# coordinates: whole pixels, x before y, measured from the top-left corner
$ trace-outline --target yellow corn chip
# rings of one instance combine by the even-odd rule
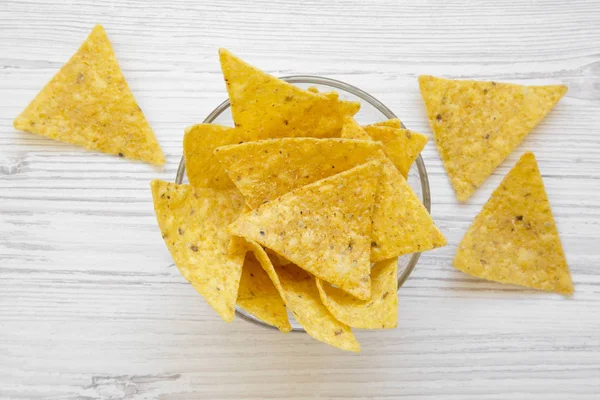
[[[380,157],[383,162],[382,174],[379,183],[372,216],[371,249],[371,261],[375,262],[388,259],[410,253],[426,251],[446,245],[446,240],[434,223],[432,218],[399,171],[385,154],[381,153]],[[403,140],[388,140],[388,151],[396,155],[410,151],[398,146]],[[419,138],[420,134],[411,134],[413,144],[417,143],[417,148],[413,145],[406,146],[420,153],[419,147],[427,141]],[[413,160],[412,155],[404,159],[400,158],[398,163],[403,165],[407,173]],[[376,137],[383,136],[376,132],[378,128],[372,129],[374,125],[365,127],[374,132]],[[391,119],[382,123],[392,125],[396,124],[397,119]],[[407,130],[387,127],[383,129],[392,129],[402,132]],[[395,137],[397,132],[388,134]]]
[[[504,283],[516,284],[542,290],[568,294],[573,293],[573,285],[551,209],[534,155],[527,152],[506,176],[485,205],[461,241],[453,265],[461,271],[481,278]]]
[[[370,295],[370,251],[371,215],[381,168],[381,161],[373,161],[294,190],[276,199],[261,206],[252,212],[243,215],[230,225],[230,230],[233,234],[254,240],[276,252],[297,265],[318,277],[335,285],[361,299],[368,299]]]
[[[373,140],[382,142],[384,151],[405,178],[407,177],[411,166],[422,150],[427,142],[427,136],[401,128],[393,128],[385,126],[366,126],[365,130]]]
[[[221,147],[215,149],[215,156],[240,191],[244,194],[247,205],[253,209],[294,189],[347,170],[368,161],[380,159],[381,144],[371,141],[352,140],[346,139],[286,138],[259,141]]]
[[[186,167],[186,172],[191,185],[198,188],[206,188],[225,189],[235,187],[233,183],[213,154],[215,149],[220,146],[243,142],[247,139],[247,135],[240,130],[228,127],[210,124],[197,124],[186,129],[184,139],[183,148]]]
[[[420,88],[439,153],[450,180],[460,201],[466,201],[504,159],[545,116],[568,90],[565,85],[538,86],[527,86],[503,83],[489,82],[448,80],[429,76],[419,76]]]
[[[64,142],[119,156],[160,165],[165,164],[165,158],[152,130],[135,100],[120,69],[111,45],[102,26],[96,25],[79,49],[14,121],[14,128]]]
[[[247,247],[246,240],[240,237],[236,236],[231,236],[229,241],[227,253],[233,255],[240,253],[240,252],[247,253]],[[245,213],[245,206],[246,208],[245,204],[242,210],[241,214]],[[242,195],[238,193],[238,195],[240,195],[241,196]]]
[[[388,119],[388,120],[372,124],[367,126],[371,127],[374,126],[382,126],[396,128],[403,128],[402,123],[399,118],[395,118],[391,119]]]
[[[343,124],[341,133],[341,137],[344,138],[352,139],[371,140],[371,138],[365,130],[365,129],[360,126],[352,116],[346,116],[343,121]]]
[[[258,139],[286,137],[340,137],[343,117],[347,114],[354,115],[361,105],[357,103],[351,104],[340,102],[337,95],[323,95],[304,90],[265,73],[251,66],[224,49],[219,49],[220,61],[228,92],[234,121],[237,127]]]
[[[358,113],[361,107],[360,103],[355,101],[339,100],[340,106],[340,111],[341,119],[340,124],[343,125],[345,117],[351,117]],[[334,132],[335,136],[339,136],[341,132],[336,129]],[[340,125],[340,131],[341,127]]]
[[[371,261],[375,262],[410,253],[426,251],[446,245],[446,240],[435,225],[429,213],[412,190],[405,179],[388,159],[383,165],[382,173],[379,184],[372,216],[373,222],[371,236]]]
[[[288,319],[285,305],[279,292],[259,262],[254,259],[247,257],[243,265],[237,300],[237,305],[246,311],[268,324],[275,326],[283,332],[287,332],[291,331],[291,326]]]
[[[180,272],[221,316],[225,321],[230,322],[234,317],[237,294],[245,251],[234,254],[227,253],[230,237],[226,230],[227,225],[238,216],[243,206],[243,198],[235,191],[219,191],[211,189],[194,189],[189,185],[179,185],[153,179],[151,184],[156,216],[164,240]]]
[[[336,319],[352,327],[366,329],[387,329],[396,327],[398,318],[397,273],[397,258],[377,262],[373,267],[371,272],[372,286],[372,294],[369,300],[359,300],[321,280],[316,281],[320,296],[323,303]]]
[[[292,264],[286,266],[274,267],[268,256],[260,245],[249,239],[248,244],[280,293],[287,307],[291,311],[295,318],[304,328],[309,335],[318,340],[343,350],[356,352],[360,352],[360,346],[349,327],[336,319],[321,302],[314,277]]]
[[[341,111],[342,115],[345,115],[346,117],[355,115],[359,111],[361,106],[359,102],[353,101],[344,100],[340,100]],[[321,95],[325,96],[331,99],[338,99],[339,97],[338,92],[329,92],[325,93],[321,93]],[[313,93],[319,93],[319,90],[313,86],[308,88],[307,87],[307,91]],[[342,124],[344,123],[342,120]]]

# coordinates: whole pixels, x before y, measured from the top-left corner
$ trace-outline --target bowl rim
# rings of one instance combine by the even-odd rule
[[[345,82],[334,79],[312,75],[291,75],[278,78],[290,83],[317,84],[342,90],[352,94],[371,105],[384,115],[389,119],[398,118],[391,110],[380,101],[368,93],[356,87]],[[422,196],[423,203],[428,212],[431,212],[431,196],[427,170],[420,154],[415,161],[421,182]],[[406,267],[398,278],[398,290],[402,287],[415,268],[422,253],[413,253]],[[258,325],[271,329],[277,329],[275,326],[268,324],[246,312],[236,305],[236,315],[242,319],[252,323]],[[220,104],[206,117],[202,123],[211,123],[231,106],[228,98]],[[176,175],[175,183],[181,184],[185,176],[185,160],[183,155],[182,155]],[[293,328],[292,332],[305,332],[304,328]],[[401,122],[402,127],[406,128],[404,124]]]

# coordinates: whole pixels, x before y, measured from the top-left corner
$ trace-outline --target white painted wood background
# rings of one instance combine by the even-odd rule
[[[1,0],[0,5],[0,399],[324,399],[599,399],[600,393],[600,5],[599,1],[476,1],[455,3],[378,1],[368,2],[272,0],[268,1],[81,1]],[[283,335],[237,320],[230,325],[223,323],[176,271],[159,233],[153,214],[149,183],[152,178],[174,179],[181,152],[183,127],[201,121],[226,95],[215,50],[222,45],[273,74],[317,74],[344,80],[374,94],[400,116],[409,128],[431,135],[418,91],[417,76],[425,73],[457,78],[489,79],[528,83],[564,82],[570,90],[553,112],[508,159],[465,206],[457,204],[432,141],[423,153],[432,189],[433,215],[450,242],[445,248],[423,255],[413,275],[400,291],[400,325],[395,331],[357,333],[364,349],[360,355],[343,353],[300,334]],[[12,129],[12,120],[78,47],[95,23],[104,24],[126,77],[167,155],[165,170],[75,148]],[[575,283],[576,293],[571,299],[477,280],[452,269],[451,261],[460,238],[493,189],[525,150],[536,151]]]

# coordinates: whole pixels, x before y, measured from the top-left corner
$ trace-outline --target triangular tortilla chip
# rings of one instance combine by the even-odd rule
[[[410,253],[426,251],[446,245],[446,239],[434,224],[433,220],[428,212],[391,160],[382,152],[380,155],[384,165],[378,187],[372,217],[372,238],[371,261],[375,262]],[[410,140],[407,136],[398,140],[388,141],[388,152],[395,155],[399,163],[405,167],[407,173],[414,158],[406,155],[419,151],[427,140],[423,140],[418,137],[423,135],[413,133]],[[378,126],[371,125],[365,127],[373,132],[376,137],[386,136],[377,132]],[[401,132],[407,130],[392,128],[382,125],[384,130],[391,129]],[[397,120],[390,119],[383,124],[395,125]],[[402,142],[410,145],[405,147],[401,146]],[[389,133],[392,138],[398,133]]]
[[[220,147],[215,150],[215,157],[244,196],[248,206],[253,209],[294,189],[347,170],[369,161],[381,159],[381,145],[370,140],[366,141],[334,138],[330,139],[302,138],[286,138],[259,141]]]
[[[102,26],[96,25],[79,49],[14,121],[14,128],[83,147],[136,160],[140,160],[159,165],[165,164],[165,158],[152,130],[135,100],[120,69],[111,45]]]
[[[423,149],[428,140],[426,136],[403,128],[394,128],[386,126],[366,126],[365,129],[368,134],[373,140],[382,142],[385,154],[387,155],[405,178],[407,177],[411,166]]]
[[[396,128],[403,128],[403,126],[401,120],[397,118],[393,118],[385,121],[380,122],[371,124],[364,127],[377,126],[382,126]]]
[[[372,161],[336,175],[296,189],[243,215],[230,225],[230,233],[254,240],[278,253],[295,264],[322,279],[335,285],[361,299],[367,299],[370,295],[370,251],[371,215],[381,168],[381,161]]]
[[[340,321],[352,327],[366,329],[387,329],[396,327],[398,318],[397,273],[397,258],[377,262],[371,270],[372,288],[371,298],[367,300],[360,300],[329,284],[317,279],[317,286],[322,302],[333,315]]]
[[[371,261],[375,262],[410,253],[426,251],[446,245],[446,239],[435,225],[432,218],[404,178],[387,158],[383,165],[382,173],[379,184],[372,216],[373,222],[371,236]]]
[[[568,294],[573,293],[573,285],[556,226],[541,176],[534,155],[527,152],[501,182],[472,224],[461,241],[453,265],[461,271],[481,278],[504,283],[516,284],[542,290]]]
[[[268,324],[273,325],[283,332],[287,332],[291,331],[291,326],[288,319],[287,312],[284,302],[278,290],[274,285],[270,278],[257,260],[249,256],[253,253],[248,253],[243,265],[237,300],[237,305],[249,313]]]
[[[447,80],[430,76],[419,76],[420,88],[439,153],[450,180],[460,201],[466,201],[504,159],[545,116],[568,90],[565,85],[538,86],[527,86],[512,84],[491,82]]]
[[[227,225],[238,216],[243,206],[243,199],[236,190],[231,191],[219,191],[211,189],[194,189],[189,185],[179,185],[158,180],[152,180],[151,185],[156,216],[164,240],[180,272],[221,316],[225,321],[230,322],[234,317],[237,294],[245,252],[241,251],[233,254],[228,253],[230,237],[226,229]]]
[[[228,175],[221,165],[214,156],[214,150],[220,146],[243,142],[247,140],[247,135],[242,131],[237,129],[224,126],[203,123],[186,128],[183,144],[183,149],[186,168],[186,174],[191,185],[197,188],[205,188],[226,189],[235,187]]]
[[[355,119],[350,116],[346,116],[344,120],[341,133],[342,138],[356,139],[367,140],[371,140],[371,138],[363,127],[361,127]]]
[[[219,49],[221,65],[227,88],[231,105],[232,116],[236,126],[254,136],[256,140],[263,139],[285,137],[340,137],[343,117],[349,113],[353,116],[358,110],[360,103],[342,103],[337,96],[324,95],[307,91],[265,73],[256,68],[251,66],[224,49]]]
[[[321,302],[314,278],[303,270],[292,264],[275,268],[262,246],[252,240],[248,240],[248,244],[280,293],[287,307],[291,311],[295,318],[304,328],[309,335],[318,340],[343,350],[356,352],[360,352],[360,346],[353,334],[350,327],[337,320]]]

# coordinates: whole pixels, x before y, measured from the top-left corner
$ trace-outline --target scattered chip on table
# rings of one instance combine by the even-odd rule
[[[505,158],[550,111],[567,91],[567,87],[563,85],[537,86],[528,86],[504,83],[463,80],[450,80],[428,76],[419,76],[420,88],[439,153],[458,199],[465,202]]]
[[[158,165],[165,164],[165,158],[153,132],[135,99],[121,71],[109,40],[102,26],[96,25],[79,49],[14,121],[14,128],[64,142],[74,144],[89,149]]]
[[[571,295],[573,291],[573,285],[557,229],[541,176],[533,153],[525,153],[499,185],[472,224],[459,245],[454,262],[456,268],[466,273],[488,280],[525,286],[537,289]]]
[[[396,327],[398,319],[397,272],[398,262],[397,258],[376,262],[371,271],[372,289],[371,297],[367,300],[360,300],[327,283],[317,279],[317,287],[323,303],[336,319],[354,328],[371,329],[387,329]]]
[[[162,236],[177,267],[181,273],[206,300],[209,305],[227,322],[233,321],[236,301],[245,252],[228,253],[230,235],[227,231],[227,225],[238,216],[243,206],[243,199],[237,190],[194,189],[189,185],[179,185],[154,179],[151,184],[155,212]]]
[[[293,190],[274,200],[262,205],[252,212],[242,215],[230,225],[230,232],[255,241],[279,254],[317,277],[335,285],[361,299],[368,299],[370,295],[370,278],[371,216],[381,169],[381,161],[372,161],[341,173]]]
[[[188,180],[192,186],[200,188],[208,188],[221,189],[234,188],[235,186],[222,166],[215,157],[214,150],[220,146],[243,142],[247,139],[247,135],[242,131],[237,129],[224,126],[203,123],[186,128],[183,145],[183,149]]]
[[[403,128],[395,128],[384,126],[366,126],[365,129],[369,136],[374,140],[382,142],[384,151],[403,176],[406,178],[413,163],[422,151],[428,140],[426,136]]]
[[[264,249],[256,242],[248,240],[250,247],[280,293],[287,307],[295,318],[304,328],[309,335],[318,340],[341,349],[354,352],[360,352],[360,345],[353,334],[349,326],[337,320],[327,309],[321,301],[314,277],[305,271],[296,266],[291,264],[284,266],[274,267]]]
[[[276,327],[283,332],[287,332],[291,331],[291,326],[288,319],[286,307],[278,289],[274,285],[270,278],[259,262],[255,258],[249,256],[253,253],[248,253],[243,265],[237,300],[237,305],[257,318],[267,323]]]
[[[220,147],[215,150],[215,157],[245,198],[247,205],[253,209],[294,189],[347,170],[369,161],[381,159],[381,146],[378,142],[335,138],[329,139],[303,138],[285,138],[252,142]]]
[[[241,60],[225,49],[219,49],[221,65],[229,96],[233,118],[236,127],[254,136],[256,140],[261,139],[284,137],[339,137],[344,116],[355,114],[360,107],[360,103],[341,102],[336,93],[334,96],[307,91],[265,73]]]

